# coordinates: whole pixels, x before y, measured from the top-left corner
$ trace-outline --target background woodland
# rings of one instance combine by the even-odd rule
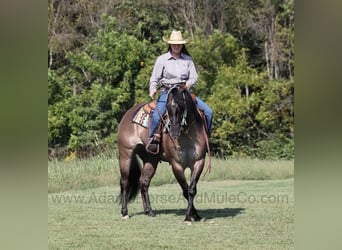
[[[186,45],[195,63],[200,78],[193,92],[211,106],[214,112],[213,129],[211,141],[213,153],[219,157],[247,157],[265,159],[292,159],[294,148],[294,5],[293,0],[274,1],[226,0],[121,1],[113,0],[48,0],[48,144],[50,157],[64,158],[72,153],[80,157],[87,157],[103,152],[116,150],[116,131],[121,118],[126,111],[136,103],[149,101],[148,92],[149,80],[156,57],[167,51],[167,45],[162,40],[163,36],[168,37],[173,29],[184,31],[183,36],[191,38],[191,42]]]

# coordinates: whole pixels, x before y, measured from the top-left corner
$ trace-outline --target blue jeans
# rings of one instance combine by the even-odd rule
[[[212,130],[212,124],[213,112],[211,108],[203,101],[200,98],[196,97],[196,100],[198,107],[204,111],[208,128],[207,127],[208,131],[207,132],[209,137],[210,137]]]
[[[159,117],[162,116],[166,111],[166,106],[167,92],[163,91],[162,91],[157,101],[156,107],[157,108],[153,111],[151,124],[149,132],[149,138],[152,138],[159,123],[161,118]],[[212,122],[213,112],[211,108],[204,102],[200,99],[201,98],[196,97],[196,101],[199,108],[204,110],[208,127],[208,131],[207,132],[209,136],[210,136],[212,128]]]
[[[166,106],[167,92],[163,91],[160,94],[159,98],[157,99],[156,108],[153,112],[152,115],[152,119],[150,128],[149,133],[149,138],[152,138],[159,123],[161,119],[160,116],[164,116],[163,115],[166,111]]]

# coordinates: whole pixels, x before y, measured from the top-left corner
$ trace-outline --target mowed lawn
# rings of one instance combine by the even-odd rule
[[[48,237],[48,249],[294,249],[294,179],[291,177],[278,180],[232,180],[200,181],[198,185],[198,191],[195,203],[200,215],[206,218],[203,222],[193,222],[189,225],[184,223],[186,203],[182,196],[179,184],[151,185],[150,192],[152,206],[158,216],[152,218],[144,215],[140,194],[136,200],[128,205],[130,220],[122,220],[120,212],[121,207],[117,200],[119,192],[119,185],[87,189],[78,191],[74,190],[48,194],[48,208],[49,212],[48,223],[49,232]]]

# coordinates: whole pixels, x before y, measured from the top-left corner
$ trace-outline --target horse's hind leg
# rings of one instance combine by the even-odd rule
[[[150,182],[154,175],[155,174],[158,163],[157,159],[152,161],[146,162],[144,162],[144,166],[139,180],[141,193],[143,203],[144,211],[146,215],[154,217],[155,215],[152,209],[150,202],[148,189],[149,189]]]
[[[121,212],[122,218],[128,218],[127,200],[127,187],[128,179],[126,178],[122,178],[121,176],[120,180],[121,194]]]
[[[120,182],[120,186],[121,206],[121,210],[122,218],[128,218],[128,212],[127,205],[128,199],[129,171],[129,166],[130,162],[131,161],[127,160],[120,159],[120,167],[121,175]]]

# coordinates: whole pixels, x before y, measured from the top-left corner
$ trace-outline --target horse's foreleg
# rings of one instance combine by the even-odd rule
[[[189,214],[189,216],[194,218],[195,221],[198,221],[202,219],[198,214],[196,209],[194,205],[194,199],[197,193],[197,181],[195,180],[191,182],[188,191],[188,197],[189,195],[188,204],[187,213],[185,214]]]
[[[193,169],[192,170],[190,185],[188,191],[188,195],[189,197],[188,202],[187,215],[191,216],[193,217],[195,221],[199,221],[203,218],[199,216],[196,209],[194,205],[194,200],[197,193],[197,184],[203,169],[204,165],[204,159],[196,162]]]
[[[188,205],[189,203],[189,187],[186,180],[184,173],[184,168],[180,165],[176,163],[172,163],[172,168],[174,175],[182,189],[184,198],[188,201]],[[185,221],[191,221],[191,213],[191,209],[187,209]],[[188,212],[189,210],[190,212]]]
[[[184,173],[184,169],[181,167],[173,167],[173,171],[174,175],[182,189],[184,198],[188,201],[188,185],[186,181],[186,179]]]
[[[155,173],[158,162],[153,163],[147,162],[144,165],[141,176],[139,181],[144,210],[145,214],[149,216],[155,216],[151,206],[150,201],[148,189],[149,189],[150,182]]]

